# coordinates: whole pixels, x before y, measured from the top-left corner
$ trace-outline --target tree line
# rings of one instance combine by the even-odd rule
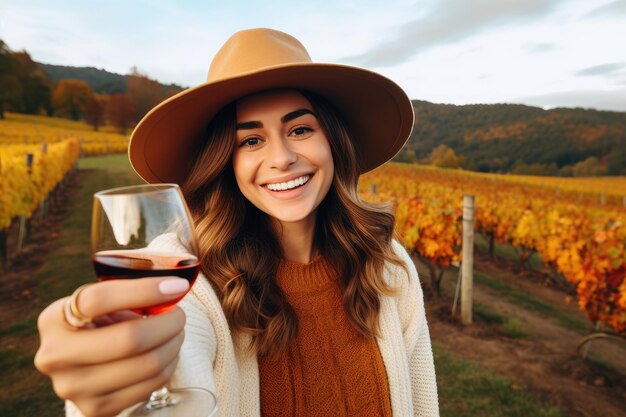
[[[53,80],[30,56],[26,51],[11,51],[4,42],[0,39],[0,119],[4,119],[4,112],[9,111],[30,114],[42,114],[86,121],[96,130],[105,124],[111,124],[124,134],[146,114],[150,109],[163,100],[183,89],[174,85],[165,86],[141,73],[135,68],[126,76],[123,91],[108,93],[96,92],[89,83],[83,80],[70,78]]]
[[[515,104],[486,104],[464,105],[435,104],[423,101],[413,101],[416,117],[416,122],[410,140],[396,160],[407,162],[422,162],[444,167],[461,168],[471,171],[533,175],[586,176],[615,175],[626,175],[626,113],[577,108],[560,108],[545,110],[537,107]]]

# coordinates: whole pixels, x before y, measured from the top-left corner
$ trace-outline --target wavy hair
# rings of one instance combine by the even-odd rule
[[[231,103],[223,108],[211,121],[187,178],[182,187],[196,225],[202,270],[217,293],[232,331],[249,334],[252,338],[251,348],[259,355],[274,355],[280,353],[297,334],[298,325],[296,315],[274,280],[282,250],[270,226],[267,215],[248,202],[239,190],[233,173],[232,156],[235,149],[236,103]],[[358,155],[348,130],[338,111],[326,99],[307,91],[299,91],[310,103],[329,142],[334,162],[335,173],[330,190],[318,208],[314,245],[318,252],[327,259],[341,275],[340,283],[343,296],[343,307],[352,325],[365,337],[373,337],[379,334],[380,295],[395,295],[394,290],[385,282],[383,272],[385,261],[405,268],[404,263],[392,252],[391,241],[394,235],[394,217],[387,206],[373,204],[362,201],[356,192],[359,174]]]

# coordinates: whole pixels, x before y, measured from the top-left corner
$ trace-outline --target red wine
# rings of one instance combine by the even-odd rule
[[[187,254],[171,254],[159,252],[145,252],[133,250],[117,250],[113,251],[101,251],[94,254],[92,258],[96,274],[99,281],[104,281],[116,279],[133,279],[147,277],[175,276],[188,280],[191,288],[200,270],[200,263],[195,256]],[[179,297],[162,304],[132,310],[137,313],[144,315],[154,315],[170,310],[183,297],[186,293]]]

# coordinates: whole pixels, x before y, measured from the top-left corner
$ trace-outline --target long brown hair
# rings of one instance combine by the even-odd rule
[[[273,355],[281,352],[296,335],[298,327],[296,316],[275,281],[275,276],[282,253],[280,245],[271,230],[267,216],[244,198],[236,184],[231,161],[235,145],[236,107],[233,102],[222,109],[210,122],[202,147],[182,188],[196,223],[203,272],[216,291],[232,331],[246,333],[252,336],[252,347],[258,355]],[[386,261],[404,267],[403,263],[393,252],[391,246],[394,218],[386,206],[376,205],[362,201],[357,194],[357,183],[359,175],[358,156],[348,131],[337,110],[326,100],[314,93],[299,91],[311,104],[319,122],[329,141],[334,162],[335,174],[330,190],[318,208],[314,244],[319,253],[327,259],[340,274],[344,309],[352,325],[366,338],[378,335],[378,319],[380,311],[380,295],[394,295],[393,289],[384,281],[383,269]]]

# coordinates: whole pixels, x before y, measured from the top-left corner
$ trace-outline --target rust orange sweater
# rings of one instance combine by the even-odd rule
[[[365,416],[388,417],[392,416],[387,377],[383,361],[375,339],[368,339],[359,334],[349,321],[343,309],[337,273],[324,258],[319,257],[308,264],[304,264],[282,260],[278,268],[277,282],[296,313],[299,325],[298,335],[281,357],[275,359],[259,358],[261,406],[261,415],[266,417],[281,416]]]

